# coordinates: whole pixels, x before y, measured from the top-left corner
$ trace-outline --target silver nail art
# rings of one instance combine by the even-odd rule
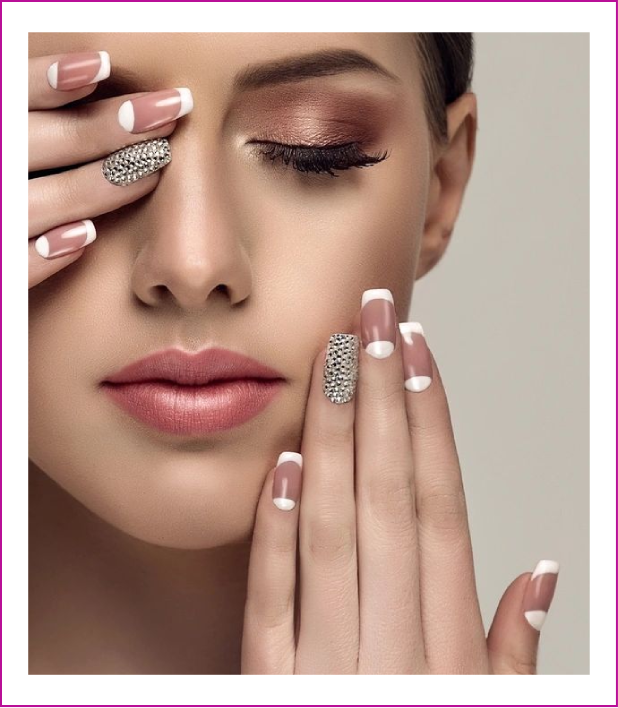
[[[126,186],[161,169],[171,161],[171,153],[169,141],[165,138],[155,138],[133,144],[111,153],[102,163],[102,173],[109,182],[118,186]]]
[[[323,390],[325,394],[333,403],[340,404],[350,401],[355,393],[358,374],[359,339],[356,335],[341,333],[337,333],[330,336],[324,365]]]

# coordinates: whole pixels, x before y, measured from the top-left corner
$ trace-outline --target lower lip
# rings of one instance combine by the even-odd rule
[[[238,426],[259,414],[276,396],[284,382],[280,379],[235,379],[199,386],[180,385],[169,382],[157,382],[153,381],[117,384],[105,382],[102,387],[116,404],[135,418],[160,431],[180,435],[195,435],[221,432]]]

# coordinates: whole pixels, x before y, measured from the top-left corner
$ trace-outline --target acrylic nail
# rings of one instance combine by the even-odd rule
[[[540,560],[536,566],[532,574],[524,595],[523,606],[525,618],[534,629],[540,630],[546,618],[547,613],[554,595],[559,569],[559,563],[552,560]]]
[[[420,392],[428,388],[432,380],[432,369],[430,353],[426,341],[423,328],[419,322],[398,323],[402,339],[404,374],[404,385],[407,391]]]
[[[279,456],[273,479],[272,494],[273,503],[281,510],[285,511],[289,511],[293,509],[299,501],[301,489],[301,476],[303,463],[302,454],[295,452],[282,452]]]
[[[120,106],[118,112],[118,120],[122,128],[131,133],[139,133],[149,131],[179,118],[189,113],[193,108],[193,98],[190,88],[183,87],[151,92],[142,96],[124,101]]]
[[[63,256],[78,250],[91,243],[96,239],[96,230],[92,220],[81,220],[57,227],[45,233],[37,238],[35,242],[35,249],[43,258],[51,259]]]
[[[324,363],[323,376],[323,393],[335,404],[347,403],[354,397],[358,376],[359,339],[356,335],[344,333],[337,333],[330,336]]]
[[[382,359],[392,355],[396,345],[396,316],[393,297],[391,291],[387,289],[369,289],[363,293],[361,303],[361,332],[363,348],[374,358]]]
[[[67,54],[57,61],[51,64],[46,72],[49,85],[55,90],[67,91],[79,88],[89,84],[96,83],[109,77],[111,69],[110,57],[108,51],[94,51],[90,52],[79,52]]]

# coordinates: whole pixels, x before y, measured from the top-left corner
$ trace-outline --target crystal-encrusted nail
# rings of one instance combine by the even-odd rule
[[[110,154],[102,163],[102,173],[109,182],[118,186],[126,186],[161,169],[171,161],[171,153],[169,141],[163,137],[143,141],[125,147]]]
[[[355,335],[343,333],[337,333],[330,336],[324,365],[323,390],[325,394],[333,403],[340,404],[350,401],[354,397],[358,375],[359,338]]]

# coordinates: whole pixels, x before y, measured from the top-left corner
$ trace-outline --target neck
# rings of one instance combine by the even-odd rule
[[[250,542],[202,550],[169,549],[141,541],[113,527],[89,510],[31,462],[29,466],[29,595],[30,673],[99,673],[108,674],[177,673],[186,674],[239,673],[242,626],[250,546]]]

